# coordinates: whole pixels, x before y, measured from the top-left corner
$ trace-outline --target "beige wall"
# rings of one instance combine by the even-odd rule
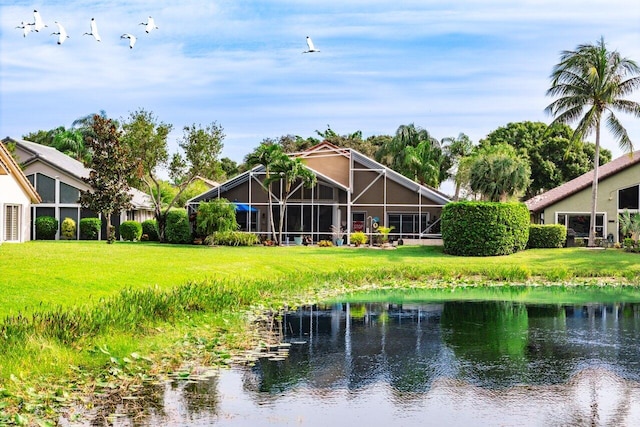
[[[349,185],[349,178],[350,160],[346,157],[340,154],[329,151],[321,151],[317,153],[312,153],[303,158],[304,163],[313,169],[341,184],[347,188]]]
[[[618,239],[618,229],[619,225],[618,216],[618,190],[640,184],[640,163],[622,171],[600,182],[598,186],[597,207],[597,213],[602,213],[605,215],[603,236],[605,237],[611,232],[614,236],[616,242]],[[581,191],[558,202],[544,209],[545,224],[553,224],[557,223],[556,213],[590,213],[591,209],[591,198],[592,188],[589,186]]]

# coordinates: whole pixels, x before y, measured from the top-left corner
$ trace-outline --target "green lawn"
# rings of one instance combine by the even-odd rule
[[[118,243],[111,245],[101,242],[71,241],[34,241],[21,244],[5,244],[0,246],[0,316],[29,312],[35,309],[62,307],[96,303],[100,298],[114,295],[124,287],[139,289],[155,286],[166,288],[211,278],[234,278],[238,280],[275,279],[286,277],[322,277],[327,274],[345,273],[378,277],[387,273],[387,278],[458,278],[466,276],[497,280],[520,280],[524,279],[565,280],[601,277],[635,281],[640,274],[640,255],[612,249],[602,250],[589,250],[582,248],[529,250],[508,256],[482,258],[454,257],[443,254],[441,247],[406,246],[393,250],[337,247],[327,248],[297,246],[283,247],[220,247],[163,245],[152,243]]]

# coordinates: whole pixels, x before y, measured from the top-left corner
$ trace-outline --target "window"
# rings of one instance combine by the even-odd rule
[[[573,213],[569,214],[563,213],[557,213],[557,223],[564,225],[568,228],[574,229],[576,237],[588,237],[590,224],[590,213]],[[604,214],[596,214],[596,237],[603,237],[604,229]]]
[[[422,231],[426,230],[430,224],[427,222],[427,214],[421,214],[407,213],[403,214],[388,214],[388,223],[389,227],[394,227],[390,234],[400,237],[418,237]],[[425,233],[436,233],[440,230],[435,231],[433,230],[429,230]]]
[[[65,183],[60,182],[60,203],[70,203],[74,204],[79,203],[80,193],[78,189]]]
[[[43,203],[55,203],[55,181],[54,179],[42,174],[37,174],[36,189],[41,197]]]
[[[5,205],[5,217],[4,226],[5,232],[4,241],[19,241],[19,205]]]
[[[639,188],[640,186],[636,185],[631,187],[625,188],[618,191],[618,209],[623,210],[625,209],[636,210],[640,208],[640,195]]]

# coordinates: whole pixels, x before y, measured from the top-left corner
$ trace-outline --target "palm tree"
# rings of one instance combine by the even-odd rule
[[[305,188],[309,188],[314,186],[316,182],[316,177],[314,173],[306,167],[301,158],[293,158],[285,155],[276,159],[271,166],[273,174],[264,180],[270,186],[272,182],[281,181],[283,192],[280,203],[280,216],[278,234],[278,241],[281,245],[284,222],[286,215],[286,207],[288,198],[291,193],[293,184],[300,180]]]
[[[271,174],[273,166],[279,159],[288,158],[280,145],[274,143],[262,142],[255,151],[246,156],[245,160],[245,164],[250,168],[257,165],[261,165],[265,167],[265,178],[262,183],[263,189],[267,192],[268,198],[268,205],[272,237],[275,239],[276,233],[273,215],[272,200],[272,184],[274,181]]]
[[[515,148],[505,144],[485,147],[479,149],[468,166],[469,180],[470,187],[473,191],[482,195],[484,199],[491,201],[506,201],[510,197],[526,189],[530,181],[530,169],[528,161],[517,155]]]
[[[626,130],[615,115],[613,111],[628,113],[640,118],[640,103],[624,98],[640,86],[640,69],[634,61],[621,57],[617,51],[608,51],[602,37],[597,43],[580,45],[573,51],[562,51],[559,63],[554,67],[551,75],[552,83],[547,95],[559,98],[546,107],[545,111],[555,117],[551,125],[579,121],[572,137],[573,142],[579,141],[595,131],[594,173],[592,187],[590,227],[588,246],[595,246],[596,209],[600,143],[600,133],[603,116],[606,112],[606,125],[618,141],[620,148],[629,152],[633,151],[632,142]]]
[[[86,147],[82,133],[76,129],[67,129],[56,134],[53,139],[53,144],[54,148],[77,160],[82,162],[86,166],[91,163],[92,154],[90,150]]]

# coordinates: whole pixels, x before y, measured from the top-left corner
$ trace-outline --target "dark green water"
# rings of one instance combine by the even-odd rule
[[[562,293],[556,289],[543,296],[539,289],[503,289],[502,298],[496,293],[479,300],[475,290],[464,295],[457,290],[444,299],[445,292],[427,298],[419,292],[353,295],[342,300],[304,308],[284,314],[280,327],[283,341],[290,344],[288,357],[280,361],[259,360],[255,366],[225,370],[206,380],[191,382],[173,382],[165,386],[162,408],[149,408],[143,422],[149,425],[221,426],[289,425],[304,426],[390,426],[458,425],[533,426],[627,426],[640,425],[640,300],[631,289],[599,289],[579,296],[575,288]]]

